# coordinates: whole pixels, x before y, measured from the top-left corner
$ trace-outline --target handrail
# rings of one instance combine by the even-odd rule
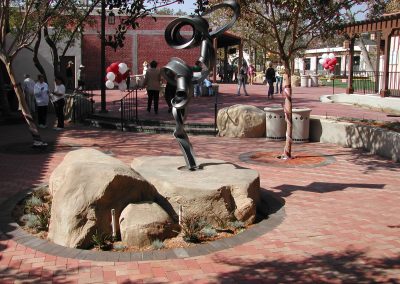
[[[138,88],[137,87],[134,89],[130,89],[124,97],[119,100],[120,102],[120,108],[121,116],[120,114],[121,131],[124,131],[124,125],[125,121],[131,121],[135,120],[136,124],[138,120],[138,105],[137,92]],[[135,106],[134,111],[133,109],[133,105]]]

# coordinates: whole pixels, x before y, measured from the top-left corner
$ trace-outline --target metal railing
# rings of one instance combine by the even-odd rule
[[[138,119],[138,105],[137,92],[137,88],[133,89],[135,90],[128,90],[128,93],[121,99],[120,100],[120,111],[121,131],[124,131],[124,126],[126,122],[131,121],[135,121],[137,125]]]
[[[66,94],[66,103],[64,109],[65,114],[67,119],[68,117],[73,123],[80,122],[84,121],[87,117],[94,113],[94,107],[93,92],[85,92],[76,90],[71,94]]]
[[[354,93],[359,94],[378,94],[383,87],[383,72],[365,71],[353,71],[353,87]],[[395,97],[400,97],[400,72],[389,72],[388,77],[388,96]],[[332,93],[335,94],[335,88],[348,88],[348,81],[347,77],[341,76],[339,77],[333,77],[329,79],[320,78],[320,81],[324,82],[324,86],[332,86]]]

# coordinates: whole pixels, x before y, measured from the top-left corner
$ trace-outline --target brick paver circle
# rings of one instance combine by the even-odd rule
[[[309,152],[305,151],[297,152],[293,155],[291,159],[286,160],[281,158],[277,151],[269,151],[261,150],[259,151],[255,151],[244,153],[239,156],[240,160],[247,163],[277,167],[292,168],[313,168],[317,167],[326,166],[335,162],[335,158],[333,156],[327,155],[312,151]]]
[[[101,251],[101,252],[64,247],[47,240],[36,237],[27,232],[16,223],[13,219],[12,212],[16,205],[25,198],[28,194],[34,190],[34,189],[23,190],[4,202],[1,206],[3,209],[0,214],[0,230],[13,237],[14,241],[38,251],[52,255],[63,257],[86,260],[123,262],[132,261],[173,259],[191,257],[203,255],[233,247],[253,240],[272,230],[283,222],[285,216],[284,205],[280,199],[271,192],[264,192],[268,197],[268,207],[272,209],[271,214],[263,220],[253,225],[244,231],[238,234],[228,238],[221,239],[211,242],[186,248],[177,248],[154,251],[132,252],[117,252]],[[46,183],[38,186],[43,187]]]

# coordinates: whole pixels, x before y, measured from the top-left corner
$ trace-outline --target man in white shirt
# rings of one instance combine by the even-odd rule
[[[57,126],[53,129],[56,130],[63,130],[64,128],[64,113],[65,97],[65,93],[66,89],[62,79],[61,77],[56,77],[55,82],[55,87],[53,93],[51,94],[52,100],[57,118]]]
[[[275,93],[278,93],[278,89],[280,94],[281,93],[282,94],[283,76],[285,72],[285,68],[281,61],[280,63],[276,68],[276,88]]]
[[[45,81],[44,83],[44,78],[42,74],[38,75],[38,80],[34,87],[34,94],[36,102],[38,115],[38,121],[39,125],[37,125],[41,128],[46,128],[47,126],[46,119],[47,121],[47,112],[49,100],[49,92],[48,85]]]
[[[33,116],[35,112],[36,108],[35,103],[34,90],[35,82],[31,79],[29,74],[25,74],[25,79],[23,82],[22,86],[25,97],[25,99],[31,114]]]

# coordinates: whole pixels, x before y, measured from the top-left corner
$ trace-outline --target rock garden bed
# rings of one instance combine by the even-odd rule
[[[174,157],[144,157],[136,158],[130,167],[118,160],[93,149],[83,149],[69,153],[51,175],[48,185],[44,185],[36,188],[17,204],[13,212],[13,216],[20,226],[32,235],[69,248],[123,252],[142,252],[154,250],[176,248],[186,248],[233,236],[244,231],[267,216],[268,206],[260,199],[258,173],[223,161],[206,159],[199,159],[199,170],[195,172],[183,170],[179,166],[182,162]]]

